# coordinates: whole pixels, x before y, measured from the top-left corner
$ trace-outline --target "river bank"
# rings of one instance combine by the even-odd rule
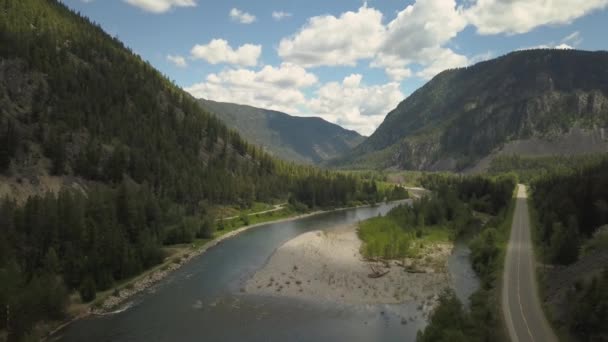
[[[360,252],[362,242],[357,235],[357,224],[350,224],[325,231],[311,231],[298,236],[288,241],[277,249],[265,266],[257,272],[247,282],[244,290],[249,293],[263,295],[292,297],[311,300],[339,302],[349,304],[396,304],[411,301],[417,302],[425,315],[429,313],[436,304],[437,295],[451,282],[447,267],[447,260],[452,251],[453,244],[445,243],[428,245],[418,258],[408,258],[398,261],[374,262],[365,260]],[[373,274],[385,274],[376,278]]]
[[[114,289],[106,291],[92,305],[81,306],[78,312],[71,312],[72,317],[68,321],[60,322],[53,325],[52,333],[46,334],[47,338],[53,335],[75,321],[93,314],[98,315],[103,315],[115,312],[118,307],[127,303],[130,298],[152,286],[160,281],[176,270],[182,267],[195,257],[204,253],[204,252],[228,239],[240,234],[248,230],[267,224],[273,224],[297,220],[330,212],[336,212],[351,209],[369,207],[373,205],[362,205],[358,206],[316,211],[259,223],[239,228],[228,232],[199,246],[194,245],[183,248],[181,248],[164,262],[130,280],[125,284],[120,285],[118,294]],[[397,203],[405,201],[394,201]]]

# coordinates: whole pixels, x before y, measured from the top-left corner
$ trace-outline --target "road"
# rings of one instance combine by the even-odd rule
[[[520,184],[517,191],[517,200],[505,262],[502,293],[502,307],[509,337],[514,342],[556,342],[557,339],[543,312],[537,291],[537,287],[534,252],[531,240],[530,227],[526,190],[525,186]]]
[[[280,204],[274,205],[274,208],[272,209],[256,212],[247,214],[247,216],[250,216],[264,214],[281,210],[285,207],[286,203],[282,203]],[[228,220],[240,217],[240,215],[236,215],[236,216],[221,218],[216,219],[216,221],[223,220]]]

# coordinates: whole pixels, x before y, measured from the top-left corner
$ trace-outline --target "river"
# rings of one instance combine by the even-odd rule
[[[281,223],[271,223],[254,228],[225,241],[192,260],[156,285],[131,300],[126,309],[116,313],[85,318],[70,325],[60,333],[57,339],[61,341],[323,341],[414,341],[417,331],[427,324],[417,308],[418,302],[396,305],[353,305],[314,302],[283,298],[258,296],[242,293],[242,285],[253,273],[264,265],[277,247],[300,234],[313,230],[323,230],[340,225],[352,223],[385,213],[397,204],[390,203],[372,207],[341,210]],[[457,243],[455,250],[449,261],[449,266],[456,292],[464,301],[478,286],[478,282],[468,260],[468,250],[465,244]]]

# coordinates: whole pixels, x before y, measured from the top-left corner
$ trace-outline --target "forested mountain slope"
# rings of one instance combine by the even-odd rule
[[[371,136],[354,150],[352,154],[336,163],[351,166],[395,167],[407,169],[463,169],[473,165],[482,158],[503,149],[519,155],[550,155],[608,151],[608,135],[603,131],[608,125],[608,51],[593,52],[569,50],[529,50],[514,52],[499,58],[479,63],[470,67],[442,72],[398,105]]]
[[[545,268],[541,283],[544,287],[541,292],[557,329],[570,341],[600,341],[608,339],[608,327],[605,323],[608,316],[608,230],[608,158],[594,162],[589,162],[571,170],[556,170],[536,179],[531,183],[534,227],[538,253],[545,262],[554,266]]]
[[[211,238],[217,225],[209,209],[218,204],[248,206],[254,201],[288,200],[297,207],[317,207],[338,206],[377,200],[383,197],[373,180],[363,181],[357,177],[298,166],[275,159],[257,147],[248,143],[214,116],[204,111],[194,98],[170,82],[151,66],[87,19],[74,13],[56,0],[2,0],[0,4],[0,192],[0,197],[0,339],[23,340],[40,321],[59,320],[66,318],[66,304],[78,296],[67,297],[77,290],[83,302],[91,301],[95,294],[162,261],[165,255],[161,248],[164,243],[191,243],[194,237]],[[15,202],[13,189],[28,188],[32,196]],[[70,184],[78,191],[69,191],[64,185]],[[51,179],[56,185],[41,184]],[[30,335],[30,340],[38,340],[37,335]]]
[[[302,117],[292,116],[281,112],[237,104],[217,102],[200,98],[199,102],[202,107],[219,118],[229,127],[234,129],[250,142],[263,147],[269,153],[282,159],[303,163],[319,163],[323,161],[341,156],[362,142],[364,138],[356,132],[346,129],[317,117]]]

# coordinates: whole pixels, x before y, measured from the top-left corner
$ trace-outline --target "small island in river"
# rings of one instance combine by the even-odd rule
[[[288,241],[275,251],[265,266],[253,275],[247,282],[244,290],[249,293],[264,295],[283,296],[325,301],[334,301],[349,304],[395,304],[410,301],[419,301],[425,305],[425,311],[432,309],[441,290],[450,284],[450,279],[447,267],[447,260],[452,250],[452,243],[425,244],[423,251],[415,258],[404,258],[400,260],[367,260],[361,253],[362,241],[358,238],[356,225],[340,226],[328,231],[314,231],[305,233]]]

